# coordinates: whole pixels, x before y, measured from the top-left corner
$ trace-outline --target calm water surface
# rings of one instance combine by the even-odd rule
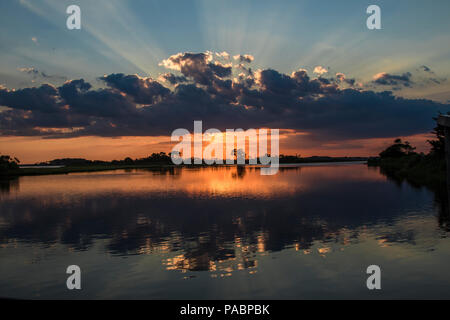
[[[135,170],[28,177],[0,182],[0,297],[25,298],[72,298],[225,299],[384,298],[450,298],[450,250],[448,206],[446,197],[430,190],[392,181],[364,164],[307,166],[283,168],[276,176],[261,176],[258,167],[228,167],[153,171]],[[382,291],[374,292],[366,289],[366,268],[374,263],[382,268]],[[82,291],[66,290],[66,267],[74,263],[82,268]]]

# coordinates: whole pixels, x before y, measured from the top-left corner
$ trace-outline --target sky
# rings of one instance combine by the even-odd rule
[[[388,1],[327,1],[210,0],[196,1],[102,0],[96,1],[5,0],[0,2],[0,153],[14,155],[26,163],[69,157],[106,160],[143,157],[153,152],[171,150],[170,134],[177,128],[193,129],[193,120],[202,120],[205,128],[279,128],[282,133],[280,152],[300,155],[361,156],[375,155],[398,137],[404,137],[425,152],[430,131],[434,125],[432,117],[450,110],[450,34],[450,1],[418,1],[410,0]],[[66,8],[74,3],[81,8],[81,30],[68,30]],[[381,30],[368,30],[366,8],[373,3],[381,8]]]

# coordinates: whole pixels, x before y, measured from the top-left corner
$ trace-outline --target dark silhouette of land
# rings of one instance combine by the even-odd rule
[[[168,167],[175,166],[172,162],[170,154],[163,152],[155,153],[146,158],[134,159],[127,157],[122,160],[105,161],[97,160],[90,160],[79,158],[72,158],[56,159],[31,165],[27,165],[19,166],[20,160],[7,156],[1,156],[0,175],[6,176],[29,175],[61,174],[73,172],[80,172],[101,171],[121,169],[146,168],[152,168],[159,169],[163,167]],[[321,162],[341,162],[366,161],[368,157],[331,157],[323,156],[301,157],[298,155],[280,155],[279,160],[280,164],[320,163]],[[194,157],[191,161],[192,165],[187,164],[182,166],[194,166],[195,160]],[[247,158],[244,163],[249,164],[250,160]],[[207,165],[202,162],[202,165]]]
[[[393,144],[379,154],[380,157],[368,159],[368,166],[376,166],[380,167],[381,171],[390,177],[399,180],[406,180],[412,184],[421,185],[425,185],[434,187],[437,185],[445,184],[447,178],[446,173],[447,168],[445,154],[446,156],[445,145],[445,128],[438,124],[432,132],[435,136],[435,140],[427,140],[431,147],[429,153],[425,154],[415,152],[416,148],[411,146],[409,142],[396,139]]]

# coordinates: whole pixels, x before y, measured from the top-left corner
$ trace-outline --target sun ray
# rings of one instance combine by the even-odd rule
[[[144,75],[155,74],[157,70],[157,62],[167,55],[159,47],[149,31],[139,19],[125,6],[123,2],[115,1],[100,1],[92,2],[88,2],[81,2],[82,11],[88,18],[82,19],[82,28],[110,51],[100,50],[97,44],[92,44],[91,47],[109,59],[114,55],[122,59],[137,69]],[[65,12],[66,3],[46,0],[38,5],[27,0],[21,0],[19,3],[29,10],[52,24],[56,25],[60,28],[56,23],[61,21],[55,18],[63,12]],[[89,12],[95,12],[95,16],[89,16]]]

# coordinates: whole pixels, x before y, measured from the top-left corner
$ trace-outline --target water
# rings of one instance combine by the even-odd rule
[[[437,192],[390,180],[365,164],[298,166],[283,168],[276,176],[261,176],[257,167],[230,167],[190,169],[132,170],[26,177],[2,182],[0,190],[0,296],[15,298],[61,298],[224,299],[387,298],[450,298],[450,250],[448,206]],[[69,291],[66,287],[66,267],[73,264],[80,265],[82,272],[82,291]],[[380,265],[382,272],[382,291],[369,291],[366,286],[366,268],[373,264]]]

